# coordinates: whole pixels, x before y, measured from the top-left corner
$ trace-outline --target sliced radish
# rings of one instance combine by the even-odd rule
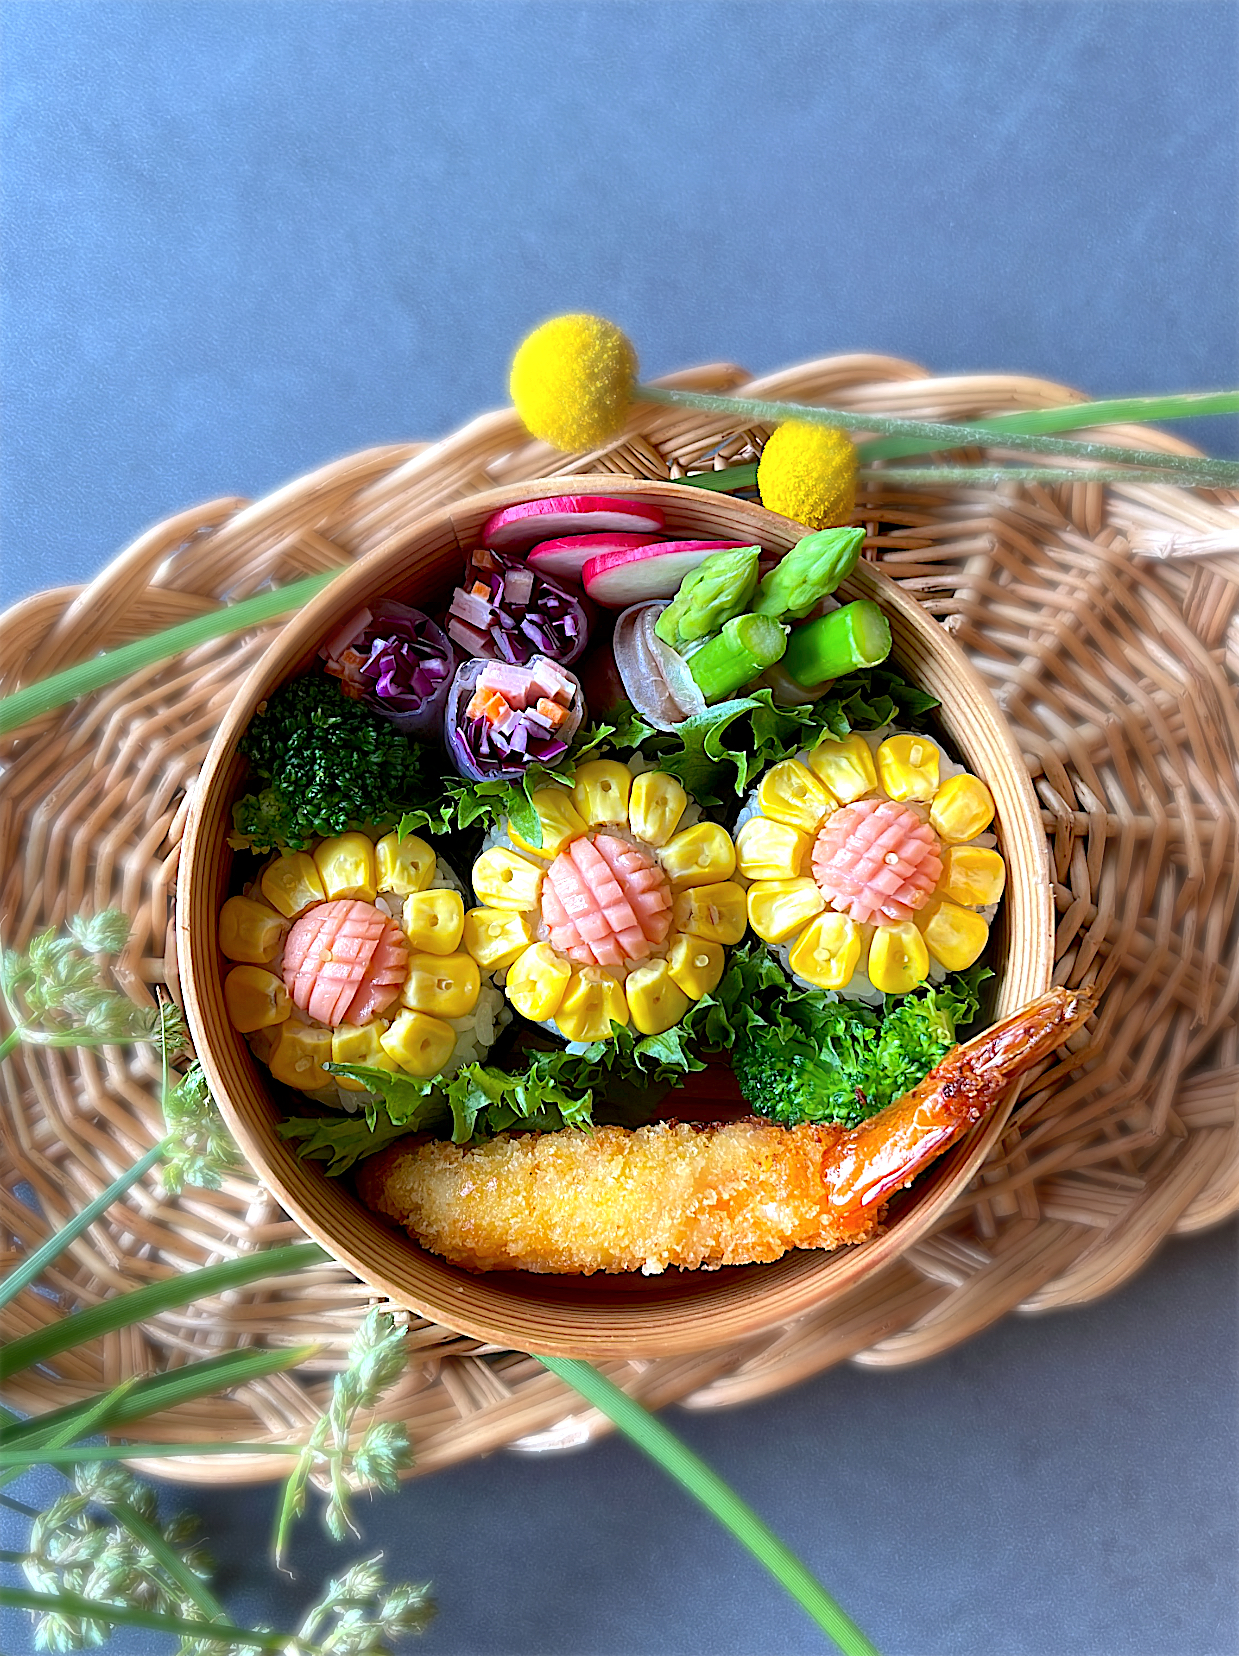
[[[480,537],[485,546],[502,551],[521,550],[555,536],[614,531],[644,534],[655,533],[663,529],[665,520],[660,508],[636,499],[590,495],[562,495],[519,503],[499,510],[485,522]]]
[[[648,534],[619,532],[567,536],[545,541],[533,547],[527,558],[528,566],[539,573],[560,580],[580,581],[582,568],[589,559],[615,551],[626,551],[649,544],[657,538]]]
[[[622,609],[636,603],[674,597],[685,575],[695,569],[714,551],[744,547],[753,543],[726,541],[683,540],[654,542],[641,547],[605,553],[588,561],[581,572],[586,594],[595,602],[607,608]]]

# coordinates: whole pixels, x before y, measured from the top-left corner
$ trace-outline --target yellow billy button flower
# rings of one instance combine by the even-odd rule
[[[767,441],[758,466],[758,487],[763,506],[816,530],[846,523],[854,511],[857,475],[856,450],[844,431],[792,420],[778,427]]]
[[[510,393],[519,416],[534,436],[565,452],[600,447],[623,429],[637,374],[636,350],[620,329],[602,317],[581,313],[555,317],[534,330],[518,348],[511,368]]]

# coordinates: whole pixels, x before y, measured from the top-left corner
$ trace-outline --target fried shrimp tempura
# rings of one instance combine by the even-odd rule
[[[423,1245],[469,1270],[520,1269],[539,1273],[660,1272],[670,1265],[691,1269],[773,1261],[792,1248],[827,1249],[864,1240],[878,1227],[887,1201],[986,1113],[1018,1076],[1051,1054],[1089,1015],[1093,1000],[1086,991],[1055,990],[952,1052],[912,1091],[851,1131],[828,1125],[787,1128],[759,1119],[700,1126],[665,1121],[631,1131],[616,1127],[504,1136],[471,1148],[433,1141],[408,1151],[397,1144],[364,1164],[358,1182],[363,1201],[405,1227]]]

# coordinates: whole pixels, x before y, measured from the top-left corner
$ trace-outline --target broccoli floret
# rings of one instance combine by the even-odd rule
[[[334,680],[312,672],[281,687],[252,722],[239,746],[265,787],[239,801],[233,811],[237,835],[256,852],[279,848],[304,849],[314,838],[343,832],[354,824],[391,824],[425,795],[428,780],[423,749],[359,701],[343,696]]]
[[[832,1001],[820,993],[803,994],[789,1003],[787,1015],[777,1023],[754,1021],[738,1032],[730,1055],[742,1093],[755,1111],[787,1126],[831,1121],[850,1128],[913,1089],[955,1046],[957,1028],[975,1015],[978,1005],[976,990],[983,973],[973,972],[887,1003],[885,1015],[861,1003]]]

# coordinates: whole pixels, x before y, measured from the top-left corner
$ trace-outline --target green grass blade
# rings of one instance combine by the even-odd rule
[[[304,605],[347,566],[341,566],[238,602],[102,654],[0,698],[0,735],[5,735],[45,713],[172,656],[228,634],[265,623]]]
[[[723,492],[756,486],[758,463],[753,462],[716,471],[703,472],[669,480],[675,483],[704,490]]]
[[[315,1243],[302,1243],[250,1254],[217,1265],[173,1275],[161,1281],[105,1301],[87,1311],[77,1312],[6,1345],[0,1353],[0,1380],[66,1350],[162,1312],[229,1289],[235,1289],[315,1263],[330,1261],[330,1255]]]
[[[847,1656],[878,1656],[877,1650],[804,1565],[729,1486],[658,1420],[593,1367],[580,1360],[538,1356],[538,1360],[607,1416],[637,1447],[680,1484],[768,1570]]]
[[[105,1623],[111,1626],[137,1627],[189,1638],[205,1639],[212,1638],[255,1649],[289,1653],[295,1651],[302,1656],[327,1656],[322,1647],[304,1642],[287,1633],[246,1630],[227,1623],[195,1621],[158,1612],[111,1604],[70,1592],[46,1594],[20,1588],[0,1587],[0,1606]]]
[[[1184,487],[1184,479],[1176,474],[1154,469],[1107,467],[1103,466],[1086,468],[1019,466],[900,466],[862,467],[859,472],[860,481],[872,483],[886,482],[911,487],[945,486],[991,488],[1009,482],[1033,482],[1049,484],[1096,483],[1157,484]]]
[[[126,1443],[99,1445],[72,1443],[65,1445],[43,1445],[30,1449],[0,1448],[0,1467],[24,1470],[33,1465],[61,1466],[100,1462],[170,1458],[228,1456],[259,1454],[288,1456],[301,1454],[300,1446],[294,1445],[206,1440],[199,1443]],[[84,1429],[74,1435],[86,1435]]]
[[[137,1376],[131,1376],[107,1392],[80,1406],[82,1412],[79,1420],[67,1420],[57,1429],[53,1429],[47,1439],[44,1452],[54,1454],[72,1441],[75,1436],[88,1436],[137,1385]],[[0,1487],[9,1483],[25,1469],[26,1461],[15,1461],[12,1469],[0,1476]]]
[[[176,1405],[231,1389],[273,1372],[296,1366],[317,1349],[313,1344],[277,1350],[236,1351],[132,1382],[125,1396],[113,1403],[106,1413],[91,1421],[91,1430],[112,1429]],[[90,1417],[100,1401],[97,1396],[23,1421],[11,1420],[0,1428],[0,1448],[34,1451],[56,1437],[67,1424],[76,1423],[75,1436],[86,1435],[80,1422]],[[39,1456],[29,1453],[29,1462],[35,1465]]]
[[[896,436],[921,438],[937,449],[995,443],[995,433],[981,424],[933,422],[788,403],[641,386],[633,394],[641,400],[744,416],[768,424],[794,420],[848,430],[868,430]],[[1077,442],[1039,434],[1025,434],[1006,426],[1001,429],[1001,446],[1086,460],[1108,461],[1172,471],[1200,486],[1232,488],[1239,484],[1239,463],[1134,450],[1091,441]]]
[[[987,431],[1036,435],[1117,423],[1140,423],[1239,412],[1239,391],[1228,391],[1110,399],[1035,410],[1019,411],[978,419],[970,423]],[[875,439],[859,446],[861,461],[927,452],[925,444],[915,439],[890,437]]]
[[[62,1229],[58,1231],[0,1284],[0,1309],[7,1305],[20,1291],[41,1274],[52,1261],[158,1161],[170,1141],[166,1138],[152,1148],[131,1168],[117,1179]]]

